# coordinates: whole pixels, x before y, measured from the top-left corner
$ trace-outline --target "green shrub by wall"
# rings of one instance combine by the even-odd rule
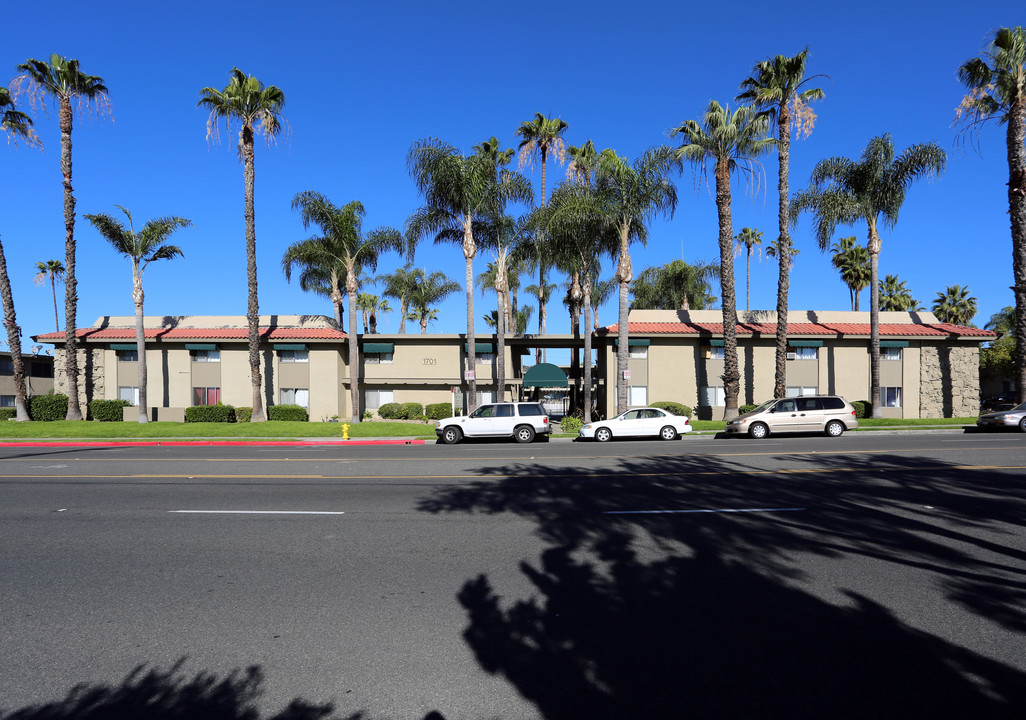
[[[384,419],[401,419],[402,407],[399,403],[386,403],[380,406],[377,411],[379,416]]]
[[[693,409],[681,403],[669,401],[660,401],[651,404],[651,407],[662,409],[674,415],[680,416],[691,417],[693,414]]]
[[[31,420],[47,422],[64,420],[67,416],[68,402],[67,395],[53,393],[33,396],[29,402],[29,412]]]
[[[452,416],[452,405],[448,402],[444,402],[442,403],[436,403],[427,405],[425,409],[425,413],[428,418],[432,420],[441,420]]]
[[[185,422],[217,422],[230,423],[235,421],[234,406],[219,404],[217,405],[197,406],[186,408],[185,413]]]
[[[3,421],[16,419],[16,408],[10,408],[6,407],[4,408],[0,408],[0,421]]]
[[[236,422],[241,423],[251,422],[253,409],[250,407],[235,407],[235,418]]]
[[[131,405],[131,403],[121,399],[116,400],[94,400],[89,402],[89,413],[91,419],[100,422],[122,422],[124,419],[123,408]]]
[[[424,416],[424,407],[422,404],[414,402],[402,403],[402,419],[416,419]]]
[[[741,415],[748,413],[756,409],[759,405],[751,404],[745,404],[739,406],[738,411]]]
[[[273,405],[268,408],[268,420],[275,421],[293,421],[306,422],[310,419],[307,410],[301,406],[290,404]]]
[[[851,403],[856,412],[856,418],[860,419],[872,416],[872,403],[867,400],[862,400],[860,401],[854,401]]]
[[[577,417],[567,416],[562,419],[561,423],[562,433],[577,433],[583,425],[583,421]]]

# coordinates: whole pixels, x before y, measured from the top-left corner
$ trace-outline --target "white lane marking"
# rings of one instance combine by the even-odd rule
[[[31,466],[32,469],[63,469],[69,467],[66,465],[51,465],[47,466]]]
[[[248,514],[281,515],[341,515],[346,513],[340,511],[336,512],[328,511],[259,511],[237,510],[174,510],[167,512],[182,514]]]
[[[601,514],[679,514],[702,513],[743,513],[766,512],[783,512],[804,511],[806,508],[749,508],[745,509],[704,509],[682,510],[647,510],[625,511],[605,511]]]

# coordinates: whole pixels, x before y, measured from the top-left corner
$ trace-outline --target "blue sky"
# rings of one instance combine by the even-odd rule
[[[301,190],[319,190],[339,205],[358,198],[366,207],[365,229],[401,225],[422,201],[407,174],[405,157],[412,141],[432,135],[465,149],[495,135],[507,146],[515,144],[514,130],[537,111],[566,120],[568,144],[594,143],[633,158],[652,145],[673,142],[666,132],[686,119],[698,119],[711,99],[730,103],[757,60],[810,48],[809,70],[825,93],[812,136],[792,144],[791,189],[802,189],[816,161],[836,154],[856,158],[871,137],[889,131],[898,149],[933,139],[949,152],[944,177],[912,186],[895,229],[884,231],[880,275],[897,273],[926,307],[949,284],[967,285],[979,302],[978,325],[1012,301],[1004,129],[993,123],[979,135],[980,152],[956,142],[953,114],[962,94],[955,70],[979,51],[993,28],[1026,23],[1024,5],[1003,0],[942,8],[936,2],[750,3],[699,6],[676,2],[552,2],[544,16],[522,16],[523,4],[467,2],[292,2],[57,2],[46,5],[47,21],[23,21],[6,37],[0,59],[0,82],[15,78],[17,63],[58,53],[79,59],[83,71],[103,77],[110,91],[114,121],[78,117],[73,134],[80,327],[103,315],[132,315],[130,268],[80,216],[128,207],[139,224],[154,216],[181,215],[196,225],[175,235],[185,258],[151,265],[145,276],[147,315],[245,314],[246,298],[242,171],[231,136],[214,146],[205,137],[206,112],[195,106],[202,86],[224,87],[233,65],[284,90],[289,133],[273,148],[258,145],[256,156],[256,220],[261,314],[332,314],[329,302],[285,281],[279,261],[286,246],[308,236],[289,202]],[[3,146],[0,227],[24,338],[55,329],[50,288],[33,285],[35,261],[65,258],[56,112],[35,117],[45,150]],[[635,272],[679,258],[691,261],[717,259],[716,209],[710,190],[688,168],[678,179],[679,203],[674,217],[653,222],[648,245],[633,250]],[[804,221],[792,235],[801,252],[792,271],[791,309],[850,310],[849,295]],[[760,228],[769,242],[776,236],[776,156],[763,158],[763,184],[734,186],[734,228]],[[462,254],[455,246],[424,243],[417,249],[416,264],[463,282]],[[752,309],[775,308],[776,262],[752,258]],[[465,299],[461,292],[445,302],[433,332],[465,331]],[[549,332],[570,332],[561,290],[549,307]],[[494,306],[494,294],[474,298],[478,319]],[[738,307],[744,308],[744,263],[737,260]],[[395,312],[380,319],[379,331],[394,332],[399,322]],[[377,272],[390,272],[401,264],[400,257],[385,255]],[[616,322],[614,304],[600,309],[602,324]],[[566,171],[550,164],[549,191]],[[863,226],[837,233],[866,239]],[[474,272],[482,271],[489,257],[478,255]]]

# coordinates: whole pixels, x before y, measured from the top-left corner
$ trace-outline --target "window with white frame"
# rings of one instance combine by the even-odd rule
[[[119,386],[118,391],[119,399],[128,402],[133,406],[139,406],[139,388],[135,386]]]
[[[494,351],[489,353],[480,353],[476,354],[476,360],[477,364],[486,365],[493,365],[495,361],[495,355]]]
[[[629,357],[632,359],[647,359],[648,355],[648,346],[629,346]]]
[[[477,399],[478,397],[477,405],[479,406],[483,404],[491,403],[495,402],[495,391],[477,391]]]
[[[895,387],[880,387],[881,401],[883,407],[896,408],[902,407],[902,388],[899,386]]]
[[[814,386],[786,386],[786,397],[794,397],[810,395],[814,395],[818,393],[818,388]]]
[[[700,394],[700,398],[702,406],[708,406],[712,407],[725,405],[725,391],[723,386],[702,386]]]
[[[641,386],[633,385],[628,388],[628,404],[632,406],[646,406],[648,403],[648,390],[647,386]]]
[[[902,347],[885,347],[881,349],[881,360],[887,360],[898,361],[902,360]]]
[[[818,358],[818,347],[790,347],[788,350],[789,353],[794,353],[795,359],[800,360],[814,360]]]
[[[279,404],[284,405],[298,405],[305,408],[309,408],[309,390],[306,388],[281,388],[279,395]]]
[[[308,363],[308,350],[278,350],[280,363]]]
[[[363,355],[365,364],[393,364],[393,352],[388,352],[386,353],[366,353]]]
[[[364,405],[367,410],[376,410],[385,404],[394,402],[394,390],[373,389],[364,390]]]
[[[138,353],[137,349],[127,350],[122,350],[120,349],[115,351],[117,360],[119,362],[138,362]]]
[[[725,360],[725,346],[710,346],[709,358],[715,360]]]
[[[200,363],[220,362],[220,353],[219,349],[214,349],[212,350],[191,350],[192,361]]]

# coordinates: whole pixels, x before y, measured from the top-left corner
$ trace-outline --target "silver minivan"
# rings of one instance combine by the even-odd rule
[[[814,395],[770,400],[727,423],[725,431],[729,434],[747,434],[754,438],[763,438],[772,433],[805,432],[823,432],[832,437],[838,437],[846,430],[858,428],[855,408],[842,397],[830,395]]]

